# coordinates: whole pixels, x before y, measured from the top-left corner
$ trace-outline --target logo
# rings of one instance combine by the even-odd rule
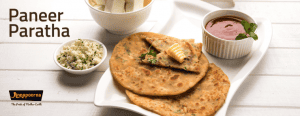
[[[43,90],[9,90],[11,100],[22,100],[37,101],[41,101],[42,99]]]

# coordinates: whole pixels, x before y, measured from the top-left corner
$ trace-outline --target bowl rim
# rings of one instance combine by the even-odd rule
[[[93,69],[97,68],[103,63],[107,56],[107,49],[105,45],[101,42],[97,40],[93,39],[84,39],[80,38],[80,39],[85,40],[96,42],[103,46],[103,56],[101,60],[101,62],[94,66],[88,69],[80,70],[75,70],[66,68],[62,66],[61,65],[57,60],[57,58],[56,57],[58,52],[59,52],[61,51],[57,51],[68,43],[74,42],[75,41],[79,39],[79,38],[77,39],[73,39],[65,42],[60,45],[54,52],[53,58],[56,64],[61,68],[68,71],[75,72],[86,72],[91,70],[95,70]]]
[[[155,0],[151,0],[151,2],[146,6],[141,9],[134,11],[122,13],[113,13],[99,10],[95,8],[89,4],[89,0],[84,0],[87,5],[92,9],[98,12],[105,13],[106,14],[119,15],[123,15],[132,14],[136,12],[139,12],[146,9],[152,5]]]
[[[249,39],[254,39],[251,37],[249,37],[245,39],[237,40],[228,40],[220,38],[212,34],[205,29],[205,25],[207,24],[204,24],[204,19],[209,15],[212,13],[217,12],[224,11],[222,12],[227,11],[231,11],[240,13],[245,15],[254,21],[255,25],[256,24],[258,23],[253,19],[255,18],[253,18],[249,15],[248,14],[241,11],[230,9],[221,9],[219,10],[215,10],[210,12],[205,15],[204,16],[202,22],[202,27],[203,31],[204,31],[210,35],[211,36],[219,40],[229,42],[236,42],[245,41]],[[256,30],[255,31],[256,33]]]

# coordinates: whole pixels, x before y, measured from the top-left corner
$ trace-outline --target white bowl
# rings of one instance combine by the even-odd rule
[[[148,5],[143,8],[136,11],[123,13],[112,13],[99,10],[95,8],[89,4],[89,0],[85,0],[85,1],[89,8],[91,14],[94,20],[101,26],[110,32],[114,34],[121,34],[119,35],[133,33],[139,26],[145,22],[149,15],[151,10],[152,5],[155,0],[152,0]]]
[[[75,74],[86,74],[91,72],[97,69],[102,63],[105,59],[107,55],[107,50],[104,44],[96,40],[90,39],[81,39],[84,40],[91,42],[96,42],[100,44],[103,48],[103,56],[100,63],[99,63],[93,67],[89,68],[90,69],[80,70],[75,70],[66,68],[61,65],[60,64],[57,60],[57,55],[59,55],[61,50],[63,49],[63,46],[69,46],[78,39],[73,39],[75,40],[71,40],[66,42],[61,45],[55,50],[53,58],[54,58],[54,62],[61,68],[70,73]]]
[[[217,10],[209,13],[205,15],[202,23],[203,37],[202,36],[203,42],[204,50],[210,54],[211,54],[217,57],[227,59],[233,59],[240,58],[244,56],[249,54],[251,51],[254,39],[250,37],[240,40],[228,40],[222,39],[213,35],[206,30],[205,27],[208,22],[213,19],[224,16],[235,16],[244,19],[250,23],[256,23],[254,19],[245,13],[239,11],[233,10]]]

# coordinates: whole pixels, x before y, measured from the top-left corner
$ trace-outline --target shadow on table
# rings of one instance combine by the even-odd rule
[[[94,81],[96,81],[95,79],[99,79],[96,77],[100,77],[103,76],[98,74],[101,72],[95,72],[95,71],[91,73],[84,75],[79,75],[71,74],[65,71],[61,71],[58,76],[58,81],[60,84],[60,85],[68,87],[83,87],[89,85]],[[100,80],[96,80],[98,81]]]
[[[96,112],[94,112],[96,113],[92,115],[97,116],[144,116],[140,114],[138,114],[138,113],[127,110],[117,108],[113,108],[101,107],[103,108],[98,107]]]

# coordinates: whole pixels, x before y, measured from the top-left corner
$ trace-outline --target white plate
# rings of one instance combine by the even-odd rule
[[[231,84],[227,98],[225,103],[222,107],[217,113],[216,116],[225,116],[229,104],[236,91],[242,83],[248,76],[260,61],[266,52],[272,37],[272,28],[271,23],[268,19],[262,18],[258,18],[254,17],[254,18],[258,24],[257,33],[259,40],[254,42],[251,53],[245,57],[239,59],[231,60],[220,59],[210,55],[208,53],[204,52],[210,63],[214,63],[222,69],[228,76],[230,80]],[[194,38],[198,42],[202,42],[202,38],[201,21],[203,16],[210,11],[219,9],[219,8],[210,4],[201,1],[195,0],[174,0],[175,10],[175,15],[171,17],[173,20],[169,22],[165,29],[163,31],[159,31],[158,33],[160,33],[179,38],[185,39]],[[123,87],[118,86],[116,82],[113,81],[113,78],[109,69],[108,68],[101,78],[98,84],[95,95],[95,99],[94,104],[97,106],[103,106],[116,107],[129,110],[140,113],[146,115],[158,115],[151,112],[133,104],[127,98]],[[153,32],[157,32],[156,30],[150,30]]]

